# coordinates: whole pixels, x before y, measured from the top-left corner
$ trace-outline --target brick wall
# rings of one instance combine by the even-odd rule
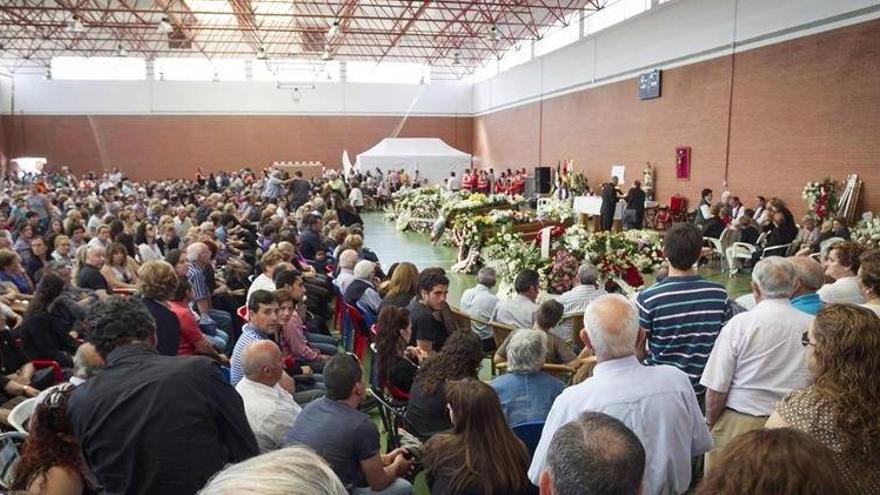
[[[329,167],[339,167],[343,150],[347,149],[352,159],[390,135],[402,117],[306,116],[25,116],[4,116],[3,124],[10,156],[36,155],[48,157],[51,163],[69,165],[75,173],[118,167],[134,179],[174,177],[192,177],[199,166],[206,170],[232,170],[246,166],[263,167],[274,161],[322,161]],[[455,148],[472,153],[472,117],[409,117],[399,137],[438,137]]]
[[[842,180],[848,173],[858,173],[865,181],[863,206],[880,211],[880,82],[880,19],[761,48],[726,57],[664,71],[662,99],[639,101],[636,96],[636,80],[627,80],[481,116],[474,119],[474,153],[481,166],[532,166],[539,162],[554,166],[559,159],[574,158],[576,168],[585,172],[592,185],[607,180],[612,164],[626,164],[627,182],[640,177],[646,161],[657,163],[657,193],[663,201],[676,192],[695,200],[703,187],[722,190],[728,146],[728,111],[731,106],[728,181],[730,190],[752,205],[755,194],[782,197],[797,214],[805,210],[799,193],[806,182],[830,176]],[[691,181],[678,181],[674,177],[675,146],[692,146]]]

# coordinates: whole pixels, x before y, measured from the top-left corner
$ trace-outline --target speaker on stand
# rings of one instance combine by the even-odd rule
[[[551,167],[535,167],[535,193],[540,195],[549,194],[552,190],[552,171]]]

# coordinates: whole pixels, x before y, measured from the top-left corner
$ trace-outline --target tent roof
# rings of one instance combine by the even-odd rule
[[[445,143],[442,139],[436,138],[386,138],[370,149],[358,155],[358,159],[362,156],[366,157],[411,156],[437,156],[466,158],[470,159],[471,155],[456,149]]]

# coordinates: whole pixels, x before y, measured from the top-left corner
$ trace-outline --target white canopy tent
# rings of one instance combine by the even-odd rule
[[[442,183],[454,171],[459,178],[466,168],[471,168],[472,156],[446,144],[443,140],[436,138],[386,138],[372,148],[358,155],[355,166],[357,170],[364,172],[378,168],[385,174],[393,169],[399,170],[403,169],[414,178],[417,170],[419,179],[427,179],[430,184]]]

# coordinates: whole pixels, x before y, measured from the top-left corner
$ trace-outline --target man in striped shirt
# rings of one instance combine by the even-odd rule
[[[706,390],[699,382],[702,373],[720,330],[731,317],[731,304],[725,288],[719,284],[706,280],[698,274],[695,267],[700,255],[702,244],[702,235],[695,225],[684,223],[676,223],[667,231],[664,241],[664,248],[669,268],[669,276],[641,292],[637,297],[640,325],[644,330],[647,346],[644,341],[636,345],[641,357],[647,365],[671,365],[685,372],[690,380],[701,403]]]

